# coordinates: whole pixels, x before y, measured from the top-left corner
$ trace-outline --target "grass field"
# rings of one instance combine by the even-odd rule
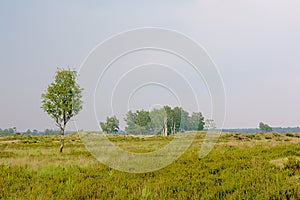
[[[0,136],[0,199],[300,199],[300,134],[280,134],[274,133],[249,135],[245,134],[234,134],[224,133],[208,156],[202,159],[198,159],[198,154],[205,132],[200,132],[191,146],[177,161],[163,169],[153,172],[137,174],[133,174],[114,170],[100,163],[86,150],[77,133],[66,135],[66,144],[64,153],[60,154],[59,149],[60,144],[59,136],[45,136],[33,137],[25,135]],[[172,137],[161,137],[157,136],[144,138],[128,136],[109,135],[110,140],[122,148],[134,152],[150,152],[162,147],[172,140]]]

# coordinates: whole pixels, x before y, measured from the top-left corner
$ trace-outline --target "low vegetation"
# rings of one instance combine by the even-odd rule
[[[60,142],[58,136],[34,136],[14,134],[0,137],[0,198],[7,199],[300,199],[300,139],[297,134],[290,135],[272,133],[258,134],[224,133],[208,156],[202,159],[198,159],[198,152],[204,137],[205,132],[199,132],[191,147],[175,162],[166,168],[151,173],[132,174],[114,170],[100,163],[87,151],[76,133],[67,134],[65,138],[66,144],[64,154],[58,153],[57,146]],[[116,135],[109,135],[110,140],[122,148],[134,152],[150,152],[162,147],[172,140],[173,136],[163,137],[159,136],[143,137]]]

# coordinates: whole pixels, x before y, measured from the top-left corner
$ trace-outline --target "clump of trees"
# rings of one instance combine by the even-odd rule
[[[33,136],[40,135],[52,135],[59,134],[60,132],[59,130],[47,129],[46,129],[43,131],[41,131],[34,129],[33,130],[27,129],[25,133],[24,131],[25,134],[30,135],[35,135]]]
[[[31,130],[32,129],[28,129],[24,132],[18,132],[16,127],[11,127],[13,128],[1,129],[0,127],[0,135],[15,134],[15,133],[19,134],[36,135],[52,135],[60,133],[60,131],[58,130],[46,129],[43,131],[39,131],[35,129]]]
[[[265,133],[268,132],[272,132],[273,130],[269,125],[262,122],[261,123],[260,121],[259,126],[260,131]]]
[[[205,125],[204,125],[207,130],[212,130],[216,129],[216,124],[214,120],[212,119],[206,119],[205,121]]]
[[[70,119],[79,113],[82,108],[82,102],[81,97],[82,97],[81,93],[83,89],[78,85],[76,81],[78,75],[76,71],[68,69],[67,70],[63,69],[58,69],[56,72],[54,81],[49,85],[45,93],[41,95],[42,100],[42,104],[41,108],[55,121],[55,125],[60,129],[61,133],[61,143],[60,152],[62,152],[64,147],[64,135],[66,126]]]
[[[114,117],[108,117],[106,118],[106,122],[100,122],[100,124],[102,131],[106,132],[107,133],[117,133],[119,130],[119,120],[115,117],[117,116],[112,116]]]
[[[35,129],[32,130],[28,129],[27,129],[25,133],[25,134],[30,135],[39,135],[39,131]]]
[[[12,127],[14,128],[2,129],[0,127],[0,135],[11,134],[16,133],[17,132],[17,128],[16,127]]]
[[[150,111],[142,110],[138,110],[134,112],[129,110],[124,119],[126,123],[125,131],[130,134],[154,134],[166,136],[166,135],[175,134],[176,132],[180,132],[192,130],[203,130],[204,126],[204,118],[201,112],[193,112],[191,115],[181,107],[176,107],[172,108],[169,106],[165,106],[160,109],[154,109]]]

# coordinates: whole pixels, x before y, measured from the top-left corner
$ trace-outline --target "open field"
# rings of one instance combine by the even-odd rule
[[[300,199],[300,134],[279,134],[275,133],[261,134],[235,134],[223,133],[212,152],[206,157],[198,160],[198,151],[200,147],[205,133],[201,131],[191,146],[177,161],[165,168],[154,172],[138,174],[132,174],[114,170],[100,163],[86,150],[77,133],[66,135],[66,144],[64,154],[59,154],[60,136],[45,136],[33,137],[25,135],[0,136],[0,198],[7,199]],[[114,135],[109,135],[110,140],[114,142],[121,148],[134,152],[150,152],[162,147],[172,140],[172,137],[137,137]]]

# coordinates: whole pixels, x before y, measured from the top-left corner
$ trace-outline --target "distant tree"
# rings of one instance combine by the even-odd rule
[[[4,129],[3,132],[3,134],[10,134],[14,133],[14,132],[13,128],[7,128],[9,129]]]
[[[206,119],[205,121],[205,125],[204,125],[207,130],[216,129],[216,125],[214,120],[212,119]]]
[[[186,131],[190,130],[190,123],[191,119],[190,118],[192,117],[190,117],[188,112],[182,109],[181,110],[181,121],[180,128],[181,130],[179,131]]]
[[[102,131],[106,132],[107,133],[117,133],[119,130],[119,120],[115,117],[117,116],[112,116],[114,117],[108,117],[106,118],[106,122],[100,122],[100,124]]]
[[[180,130],[181,122],[181,114],[183,109],[178,107],[176,107],[172,109],[172,133],[174,134]]]
[[[138,125],[142,127],[146,127],[148,124],[149,126],[149,124],[151,120],[149,112],[144,110],[138,110],[135,115],[134,122]]]
[[[43,135],[51,135],[58,134],[61,132],[59,130],[45,129],[43,133]]]
[[[166,119],[166,124],[165,131],[166,131],[168,135],[174,133],[174,129],[173,131],[174,125],[174,115],[173,111],[171,107],[166,105],[166,106],[163,107],[163,108],[165,111],[167,116]]]
[[[190,130],[199,130],[197,131],[203,130],[204,126],[204,117],[203,117],[201,112],[193,112],[190,118],[190,121],[189,126]]]
[[[125,131],[128,133],[134,134],[138,134],[138,132],[136,132],[138,128],[137,129],[137,125],[136,125],[134,120],[135,118],[135,112],[134,114],[131,110],[129,111],[128,111],[125,118],[124,119],[127,125],[125,128]]]
[[[10,128],[6,129],[2,129],[4,130],[0,129],[0,133],[3,134],[10,134],[15,133],[14,130],[14,128]]]
[[[150,113],[147,111],[143,110],[139,110],[135,112],[130,111],[126,114],[126,118],[124,119],[127,125],[124,130],[128,133],[133,134],[150,134],[151,132],[151,126],[150,121],[151,123]]]
[[[272,129],[269,125],[262,122],[260,122],[259,125],[260,131],[263,132],[272,132],[273,130]]]
[[[69,70],[59,69],[56,71],[55,80],[48,87],[46,92],[41,95],[42,100],[42,104],[41,108],[54,119],[56,126],[60,128],[61,134],[61,143],[60,152],[63,152],[64,144],[64,134],[66,126],[70,119],[79,113],[82,108],[82,103],[81,96],[82,88],[77,84],[76,80],[78,75],[75,70]]]
[[[153,134],[159,134],[164,135],[165,132],[163,131],[164,127],[164,120],[167,116],[165,111],[162,107],[162,109],[154,109],[150,112],[151,124],[151,130]]]
[[[168,106],[164,106],[163,108],[159,109],[155,109],[150,112],[151,122],[151,126],[154,133],[154,134],[161,133],[161,135],[165,136],[169,134],[174,134],[180,130],[181,118],[181,114],[183,110],[182,108],[176,107],[173,110],[172,108]]]

